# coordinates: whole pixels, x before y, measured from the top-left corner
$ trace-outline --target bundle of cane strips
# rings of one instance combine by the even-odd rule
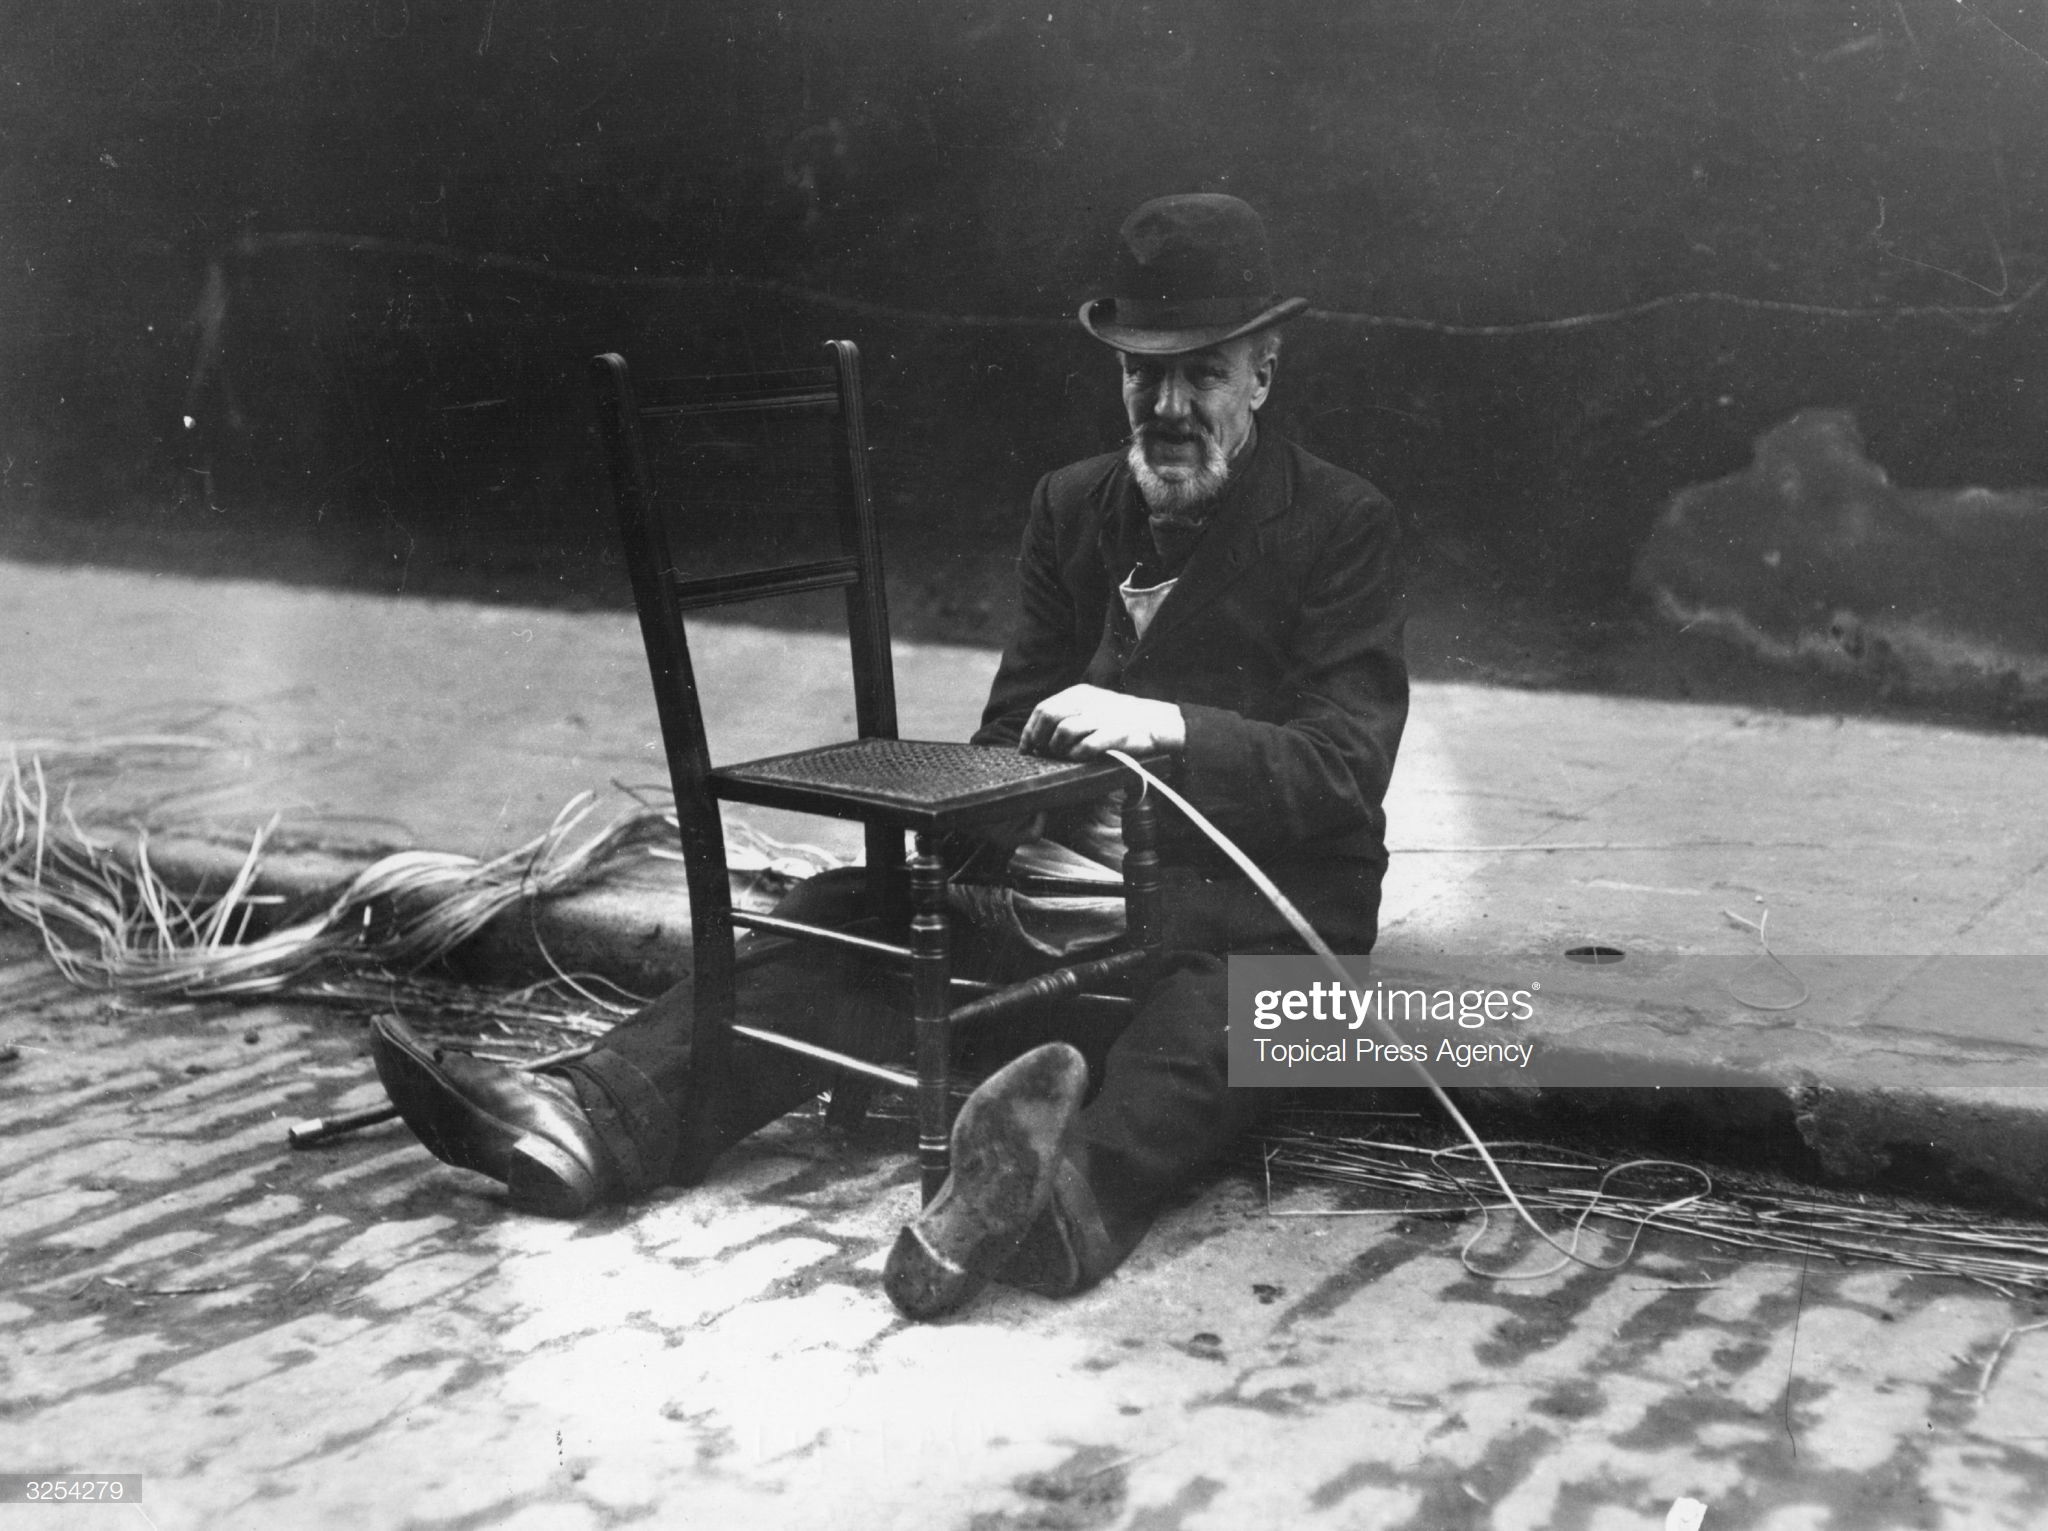
[[[583,793],[564,808],[545,834],[490,861],[440,852],[406,851],[385,856],[363,870],[318,915],[248,938],[257,871],[276,821],[256,833],[224,892],[211,899],[185,900],[174,893],[151,864],[149,835],[141,831],[128,852],[80,827],[62,801],[54,808],[40,761],[23,768],[15,758],[0,785],[0,905],[38,930],[54,963],[73,983],[147,997],[211,998],[282,993],[326,965],[404,973],[429,965],[465,942],[511,906],[581,888],[675,833],[669,820],[654,808],[627,813],[573,849],[567,843],[595,806],[595,794]]]
[[[2004,1295],[2048,1292],[2048,1224],[1887,1197],[1816,1191],[1755,1174],[1721,1170],[1711,1179],[1699,1168],[1662,1160],[1604,1161],[1592,1155],[1540,1143],[1493,1141],[1491,1155],[1524,1207],[1557,1215],[1578,1230],[1595,1224],[1626,1231],[1630,1251],[1649,1228],[1661,1229],[1726,1247],[1799,1258],[1869,1261],[1977,1282]],[[1327,1113],[1299,1113],[1253,1141],[1257,1165],[1271,1181],[1274,1176],[1398,1200],[1388,1206],[1297,1211],[1273,1209],[1278,1216],[1481,1216],[1478,1230],[1464,1242],[1460,1258],[1477,1275],[1499,1277],[1473,1264],[1470,1254],[1488,1234],[1491,1214],[1509,1208],[1490,1175],[1476,1174],[1472,1145],[1403,1142],[1383,1132],[1363,1133]]]

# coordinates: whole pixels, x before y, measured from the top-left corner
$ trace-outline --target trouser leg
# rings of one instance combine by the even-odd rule
[[[1088,1283],[1106,1276],[1134,1249],[1164,1207],[1212,1167],[1235,1143],[1285,1102],[1288,1091],[1263,1088],[1230,1088],[1228,1078],[1227,959],[1212,953],[1300,950],[1289,931],[1249,887],[1182,877],[1178,888],[1169,884],[1167,952],[1159,976],[1143,997],[1132,1021],[1106,1053],[1101,1088],[1079,1116],[1071,1156],[1094,1200],[1104,1239],[1094,1241],[1082,1278]],[[1379,879],[1375,875],[1343,890],[1347,896],[1323,912],[1322,932],[1343,954],[1369,953],[1376,933]]]
[[[1213,1164],[1239,1136],[1253,1128],[1279,1103],[1276,1090],[1228,1088],[1225,961],[1205,953],[1172,953],[1166,960],[1166,970],[1107,1054],[1100,1091],[1081,1113],[1073,1155],[1095,1197],[1108,1238],[1113,1269],[1138,1243],[1163,1205]]]
[[[806,1102],[831,1085],[833,1070],[781,1051],[735,1038],[717,1127],[708,1150],[694,1146],[684,1124],[691,1060],[694,987],[686,980],[607,1033],[588,1057],[564,1068],[630,1195],[664,1183],[693,1184],[708,1170],[711,1156]],[[739,975],[739,1021],[870,1058],[898,1048],[909,1032],[887,975],[858,959],[819,948],[803,948],[778,961]],[[857,868],[828,872],[802,883],[777,909],[786,917],[826,925],[851,924],[865,909],[864,873]]]

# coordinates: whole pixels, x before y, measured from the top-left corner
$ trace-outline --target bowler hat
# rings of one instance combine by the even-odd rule
[[[1306,298],[1276,300],[1266,233],[1258,213],[1243,200],[1223,194],[1185,194],[1146,201],[1125,220],[1119,231],[1113,294],[1084,303],[1078,317],[1090,334],[1121,351],[1165,356],[1199,350],[1284,322],[1308,308]]]

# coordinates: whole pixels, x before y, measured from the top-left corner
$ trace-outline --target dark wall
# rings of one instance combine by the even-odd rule
[[[579,361],[600,347],[721,366],[802,354],[827,333],[859,338],[870,363],[880,480],[895,520],[928,530],[944,565],[1004,545],[1035,473],[1112,440],[1118,421],[1107,359],[1066,321],[1095,284],[1117,221],[1139,199],[1169,189],[1231,189],[1267,213],[1286,281],[1332,314],[1295,325],[1275,412],[1314,448],[1381,481],[1429,541],[1480,548],[1575,601],[1620,598],[1630,551],[1671,489],[1742,466],[1753,436],[1806,404],[1853,407],[1878,459],[1911,483],[2048,481],[2048,391],[2037,364],[2048,300],[2017,302],[2048,274],[2048,14],[2019,0],[1707,0],[1650,7],[1624,0],[1348,0],[1010,5],[904,0],[613,0],[11,0],[0,12],[0,517],[98,530],[69,546],[117,547],[117,524],[179,540],[220,516],[294,534],[301,562],[424,537],[456,564],[527,543],[602,562],[610,545],[584,431]]]

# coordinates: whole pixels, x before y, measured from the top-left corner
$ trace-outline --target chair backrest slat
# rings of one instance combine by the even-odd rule
[[[675,598],[679,609],[687,611],[754,600],[856,585],[862,579],[859,565],[853,558],[842,558],[778,566],[774,568],[692,578],[674,577]]]
[[[825,367],[753,374],[676,377],[657,379],[637,384],[639,412],[644,419],[672,418],[731,413],[800,410],[838,411],[842,405],[840,381],[834,368]]]
[[[836,409],[838,401],[836,389],[820,394],[792,394],[763,399],[732,399],[680,402],[672,404],[643,404],[639,411],[643,419],[682,418],[727,414],[816,409]]]

